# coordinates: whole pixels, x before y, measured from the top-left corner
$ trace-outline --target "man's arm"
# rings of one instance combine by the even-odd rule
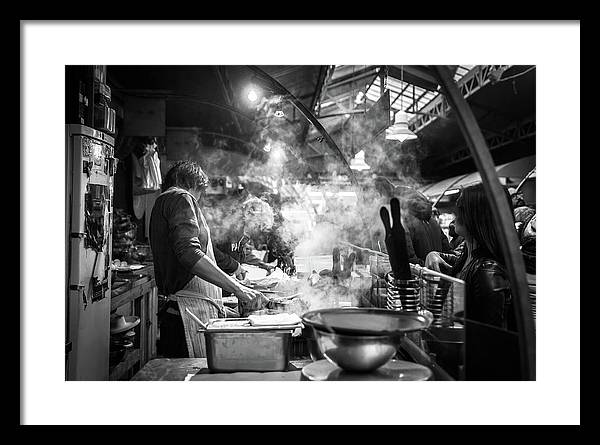
[[[262,293],[246,287],[220,269],[208,256],[204,256],[195,264],[191,270],[193,274],[219,287],[228,292],[232,293],[242,302],[250,305],[250,309],[260,309],[264,307],[269,300]]]
[[[200,228],[195,209],[195,203],[190,195],[186,194],[180,194],[171,205],[168,214],[169,242],[180,264],[186,269],[190,271],[197,261],[204,257],[206,253],[208,238],[208,234]]]
[[[213,244],[213,250],[216,264],[226,273],[231,275],[238,269],[239,263],[234,259],[230,256],[223,252],[219,249]]]
[[[245,253],[243,257],[243,262],[247,264],[253,265],[266,270],[270,273],[271,271],[275,269],[275,267],[271,265],[266,263],[250,252],[251,253]]]

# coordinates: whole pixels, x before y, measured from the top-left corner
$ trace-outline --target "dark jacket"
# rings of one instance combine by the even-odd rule
[[[450,252],[452,249],[447,238],[436,219],[432,217],[432,204],[422,195],[417,193],[413,193],[403,197],[403,206],[405,210],[403,213],[403,224],[409,233],[415,254],[418,259],[420,264],[423,265],[427,254],[432,251],[441,252]]]
[[[497,261],[485,255],[475,255],[474,259],[459,271],[454,270],[453,274],[465,281],[465,311],[462,315],[465,320],[465,379],[470,380],[520,380],[520,359],[518,343],[518,336],[509,280],[505,268]],[[441,254],[443,259],[456,267],[460,262],[460,258],[452,253]]]
[[[220,255],[225,255],[230,257],[239,263],[253,265],[265,269],[269,269],[272,267],[254,255],[252,251],[256,246],[249,236],[243,234],[243,231],[239,231],[231,230],[225,238],[215,242],[216,244],[215,257],[217,255],[216,250],[218,250]]]

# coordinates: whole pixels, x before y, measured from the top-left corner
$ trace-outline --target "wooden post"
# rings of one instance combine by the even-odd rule
[[[433,66],[445,96],[449,103],[456,112],[458,124],[469,148],[482,179],[483,186],[490,203],[493,216],[498,223],[498,233],[510,281],[516,316],[517,327],[519,331],[519,342],[521,357],[522,376],[529,380],[535,380],[535,328],[529,298],[525,266],[519,246],[519,242],[513,221],[512,212],[496,172],[492,158],[480,128],[471,109],[452,77],[450,70],[445,66]]]

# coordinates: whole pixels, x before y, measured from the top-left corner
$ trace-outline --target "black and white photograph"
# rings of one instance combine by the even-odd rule
[[[579,385],[579,231],[551,235],[547,225],[562,219],[559,201],[570,195],[579,206],[579,49],[575,48],[577,86],[568,86],[558,77],[572,66],[553,66],[550,91],[544,73],[549,62],[525,49],[511,59],[503,49],[487,53],[485,41],[456,53],[422,53],[416,44],[405,54],[388,36],[406,37],[401,24],[372,25],[365,33],[373,39],[337,55],[333,45],[315,55],[294,55],[307,42],[353,34],[352,26],[326,29],[315,23],[313,35],[290,26],[289,45],[281,37],[271,51],[266,44],[250,47],[274,29],[222,24],[222,30],[203,24],[167,22],[173,37],[151,56],[151,41],[127,42],[119,58],[101,48],[74,58],[75,49],[52,63],[60,106],[52,114],[52,141],[46,140],[42,128],[25,131],[26,161],[42,164],[36,153],[51,151],[56,167],[39,167],[57,183],[52,202],[54,213],[47,225],[53,236],[53,285],[43,296],[53,315],[52,347],[54,393],[84,398],[90,386],[89,401],[111,394],[139,399],[141,407],[165,389],[171,405],[196,396],[196,404],[226,407],[236,395],[245,401],[263,399],[265,410],[310,407],[318,396],[340,415],[345,397],[382,397],[382,417],[319,417],[316,423],[440,423],[419,415],[394,419],[391,410],[403,411],[411,400],[429,407],[463,403],[450,424],[459,424],[470,398],[492,389],[480,406],[514,404],[521,387],[541,395],[550,340],[542,330],[558,322],[546,308],[557,304],[573,326],[564,330],[564,345],[578,351],[554,350],[564,372],[572,361]],[[537,209],[546,245],[563,261],[571,256],[554,250],[570,243],[578,262],[561,264],[573,295],[557,295],[542,254],[537,255]],[[574,115],[565,100],[577,105],[577,128],[539,126],[538,115]],[[543,163],[564,156],[577,167],[572,180],[561,177]],[[239,54],[202,55],[206,35],[214,35],[214,46],[238,46]],[[38,312],[31,289],[44,283],[28,266],[26,312]],[[65,25],[64,38],[29,23],[33,42],[45,35],[70,42],[77,30]],[[49,56],[39,54],[40,62],[22,61],[22,80]],[[204,43],[189,58],[188,32]],[[168,423],[206,423],[208,418],[192,420],[190,412]],[[312,419],[282,417],[277,423],[312,423]],[[159,22],[138,29],[156,38]],[[566,29],[579,46],[578,21]],[[537,316],[536,270],[540,271],[540,312]],[[547,189],[537,184],[538,165],[549,184]],[[477,33],[479,28],[456,24],[462,34]],[[25,89],[22,95],[26,110],[35,91]],[[32,360],[26,355],[23,376],[30,376]],[[434,47],[447,28],[442,25],[429,47]],[[119,42],[121,24],[114,24],[113,43]],[[384,393],[408,400],[396,406]],[[578,134],[565,145],[561,131]],[[373,55],[363,50],[376,42],[380,48]],[[222,37],[235,31],[235,45]],[[519,39],[519,24],[507,48]],[[34,210],[28,197],[25,218]]]

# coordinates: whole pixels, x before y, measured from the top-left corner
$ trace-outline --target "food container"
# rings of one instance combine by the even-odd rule
[[[206,330],[202,330],[206,341],[207,363],[209,369],[213,372],[232,372],[251,371],[255,372],[282,371],[287,371],[290,355],[290,344],[294,328],[301,326],[251,326],[247,318],[231,318],[227,319],[210,319]]]

